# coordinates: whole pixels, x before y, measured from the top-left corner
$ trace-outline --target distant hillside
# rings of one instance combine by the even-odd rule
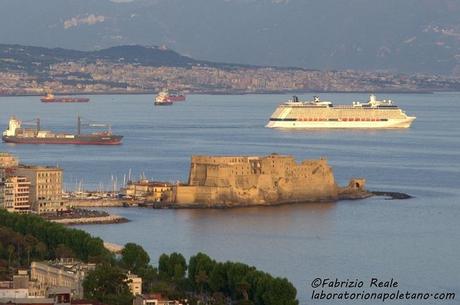
[[[258,93],[319,91],[400,92],[415,92],[431,90],[458,90],[460,81],[458,78],[435,75],[406,75],[398,73],[380,72],[366,72],[349,70],[339,71],[324,71],[298,68],[257,66],[217,63],[197,60],[162,47],[146,47],[134,45],[119,46],[95,51],[80,51],[57,48],[48,48],[0,44],[0,95],[41,94],[45,88],[60,93],[142,93],[158,91],[159,87],[179,91],[201,93]]]
[[[0,44],[0,69],[5,70],[24,70],[29,73],[35,73],[49,69],[49,65],[64,62],[76,62],[93,63],[99,60],[129,64],[134,64],[146,66],[161,66],[184,67],[199,64],[210,64],[203,61],[198,61],[188,57],[181,55],[174,51],[155,47],[129,46],[118,46],[96,51],[80,51],[57,48],[48,48],[28,46]]]
[[[227,62],[268,66],[290,66],[326,70],[343,70],[347,69],[412,73],[418,72],[460,75],[460,0],[243,0],[33,0],[1,0],[0,5],[0,43],[31,45],[87,50],[101,49],[119,45],[162,45],[193,58],[218,62]]]

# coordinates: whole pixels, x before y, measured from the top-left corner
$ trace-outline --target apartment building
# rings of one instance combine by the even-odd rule
[[[94,264],[85,263],[72,259],[62,259],[57,261],[31,262],[31,279],[36,280],[38,285],[42,291],[42,295],[51,288],[62,287],[71,289],[72,297],[78,299],[83,298],[84,294],[82,283],[88,272],[95,269],[96,265]]]
[[[0,183],[0,207],[4,208],[10,212],[25,213],[29,213],[31,210],[29,194],[30,192],[30,181],[25,177],[17,176],[13,176],[4,178]]]
[[[134,296],[142,294],[142,278],[130,272],[128,272],[126,276],[127,276],[127,284],[131,292]]]
[[[30,182],[30,192],[29,196],[31,208],[34,211],[40,214],[66,211],[68,208],[63,199],[62,194],[62,183],[63,185],[62,177],[63,173],[62,169],[57,167],[37,166],[31,166],[21,165],[16,169],[15,174],[18,176],[26,177]]]

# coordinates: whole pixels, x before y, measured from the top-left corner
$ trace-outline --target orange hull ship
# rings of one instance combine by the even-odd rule
[[[155,98],[155,105],[172,105],[174,101],[175,102],[181,101],[185,101],[186,99],[185,95],[181,94],[170,93],[168,90],[162,90]]]

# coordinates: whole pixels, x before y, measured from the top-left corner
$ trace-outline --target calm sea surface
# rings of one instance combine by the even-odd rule
[[[399,282],[399,288],[380,290],[387,293],[396,290],[416,292],[457,292],[456,301],[416,301],[409,304],[460,304],[460,93],[442,93],[430,95],[402,94],[385,95],[417,118],[411,129],[395,131],[280,131],[263,128],[278,103],[288,97],[283,95],[214,96],[200,95],[189,96],[187,101],[170,107],[153,107],[152,96],[137,95],[92,96],[88,104],[42,104],[37,97],[0,97],[0,123],[5,130],[9,115],[15,115],[26,121],[40,116],[43,129],[74,131],[77,113],[87,120],[112,123],[113,132],[125,136],[122,146],[13,145],[1,143],[0,150],[17,154],[24,163],[59,165],[65,170],[66,189],[74,189],[78,182],[86,189],[109,188],[114,179],[120,185],[131,170],[134,179],[140,176],[169,181],[186,180],[190,156],[194,154],[236,154],[265,155],[273,152],[294,155],[298,160],[326,156],[333,167],[338,182],[343,185],[351,177],[366,177],[368,189],[406,192],[413,195],[414,199],[398,201],[380,198],[324,204],[300,204],[280,207],[221,210],[191,210],[109,209],[114,213],[128,217],[132,222],[115,225],[91,225],[78,227],[108,241],[121,244],[132,241],[144,246],[155,261],[161,253],[177,251],[189,256],[202,251],[219,260],[242,261],[278,276],[286,277],[296,285],[302,304],[328,304],[332,302],[311,300],[311,281],[316,278],[360,279],[367,283],[373,276],[386,281],[393,278]],[[340,103],[350,103],[354,100],[366,100],[367,96],[360,94],[322,94],[321,98]],[[335,304],[366,304],[366,301],[336,301]],[[340,292],[340,289],[330,289],[326,292]],[[363,290],[348,289],[349,293]]]

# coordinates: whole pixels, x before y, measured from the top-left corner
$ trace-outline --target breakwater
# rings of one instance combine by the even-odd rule
[[[98,211],[83,209],[72,209],[67,212],[56,214],[48,214],[42,215],[43,218],[50,221],[67,225],[90,224],[103,224],[124,223],[130,221],[122,216],[110,214],[104,211]]]

